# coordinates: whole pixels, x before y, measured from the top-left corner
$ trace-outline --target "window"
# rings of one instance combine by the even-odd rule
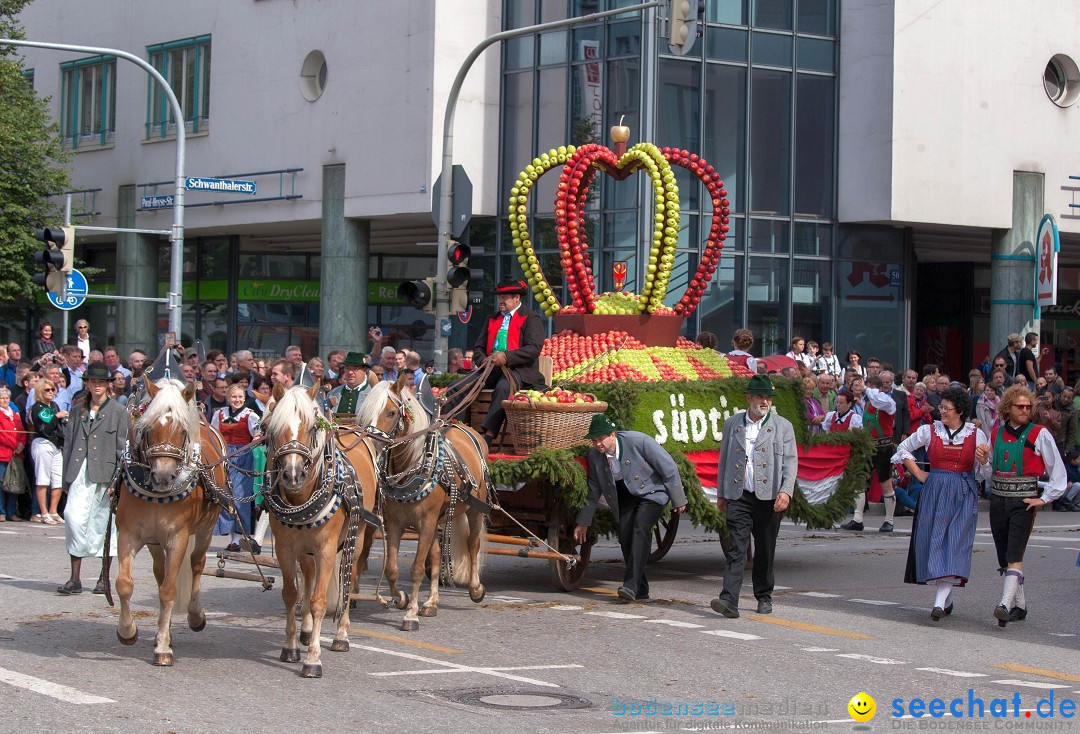
[[[114,57],[99,56],[61,64],[61,137],[66,148],[75,149],[89,145],[105,146],[113,140],[115,133],[115,92],[116,62]]]
[[[205,131],[209,122],[209,102],[211,50],[210,36],[201,36],[148,47],[149,61],[166,79],[177,96],[184,114],[185,127],[191,134]],[[147,139],[175,134],[175,120],[167,98],[160,86],[152,78],[149,82],[149,104],[146,135]]]
[[[35,89],[35,74],[34,69],[27,69],[22,72],[23,78],[26,82],[30,89]]]

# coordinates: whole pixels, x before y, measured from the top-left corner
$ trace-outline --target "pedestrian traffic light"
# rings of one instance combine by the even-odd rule
[[[398,286],[397,297],[412,307],[430,313],[435,313],[433,296],[436,280],[433,276],[422,280],[405,281]]]
[[[668,28],[669,48],[672,53],[679,55],[686,55],[691,50],[695,43],[698,35],[698,27],[701,7],[699,0],[670,0],[668,19]]]
[[[483,281],[484,273],[482,269],[468,267],[468,262],[472,252],[470,246],[462,243],[454,243],[448,250],[447,255],[449,266],[447,273],[447,285],[450,290],[450,312],[462,312],[467,310],[470,303],[479,303],[483,295],[476,287]],[[470,291],[470,284],[475,289]]]
[[[73,256],[75,236],[75,227],[68,225],[57,228],[43,228],[35,232],[35,239],[42,243],[44,249],[34,254],[34,259],[42,268],[42,272],[34,274],[32,279],[35,285],[46,288],[50,292],[62,296],[69,276],[73,268]]]

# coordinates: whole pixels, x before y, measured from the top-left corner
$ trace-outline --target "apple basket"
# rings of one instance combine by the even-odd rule
[[[529,399],[504,400],[501,405],[506,413],[506,424],[516,454],[525,455],[540,447],[555,449],[569,448],[586,443],[585,435],[588,431],[593,416],[606,411],[608,404],[602,401],[596,401],[594,396],[590,395],[594,402],[576,403],[540,402]]]

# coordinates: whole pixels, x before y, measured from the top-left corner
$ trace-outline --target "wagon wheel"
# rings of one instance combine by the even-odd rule
[[[661,518],[658,523],[654,526],[653,530],[656,546],[648,558],[648,562],[654,563],[662,559],[667,553],[671,547],[676,536],[679,523],[680,514],[672,512],[668,519]]]
[[[587,537],[586,543],[578,547],[572,538],[563,534],[565,526],[560,523],[553,523],[549,526],[548,537],[548,543],[562,553],[579,555],[580,559],[572,568],[566,563],[560,560],[550,560],[551,579],[560,590],[567,591],[576,590],[584,579],[595,538]]]

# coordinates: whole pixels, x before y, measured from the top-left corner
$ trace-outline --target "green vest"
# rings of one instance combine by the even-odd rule
[[[355,414],[359,397],[365,390],[367,386],[367,382],[363,382],[357,389],[351,389],[346,386],[342,386],[335,412],[337,414],[346,414],[351,415]]]

